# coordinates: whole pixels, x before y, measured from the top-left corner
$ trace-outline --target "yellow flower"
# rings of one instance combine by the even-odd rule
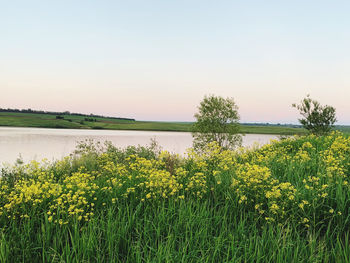
[[[304,217],[302,222],[304,223],[308,223],[310,221],[306,218],[305,219]]]

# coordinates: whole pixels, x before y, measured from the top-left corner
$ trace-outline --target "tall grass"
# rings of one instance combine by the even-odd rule
[[[76,155],[55,163],[33,163],[26,165],[17,165],[3,172],[0,184],[0,262],[350,262],[349,229],[349,201],[350,139],[338,133],[325,137],[299,137],[271,143],[258,149],[230,151],[223,151],[213,144],[201,155],[192,152],[185,158],[158,151],[155,147],[130,147],[124,150],[118,149],[109,144],[104,147],[88,143],[80,145]]]

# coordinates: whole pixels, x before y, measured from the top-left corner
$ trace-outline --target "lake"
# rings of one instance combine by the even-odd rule
[[[0,127],[0,164],[5,162],[13,164],[20,155],[25,162],[35,159],[39,160],[46,158],[50,160],[59,159],[70,154],[75,149],[77,142],[87,139],[91,139],[102,142],[107,141],[111,141],[116,147],[125,147],[129,145],[150,145],[151,139],[155,139],[164,150],[175,153],[184,154],[188,148],[192,147],[192,138],[191,133],[185,132],[166,132],[148,131],[102,130],[61,129],[29,128],[7,127]],[[252,146],[258,142],[260,145],[269,143],[271,139],[277,139],[278,135],[254,134],[248,134],[243,137],[243,146],[247,147]]]

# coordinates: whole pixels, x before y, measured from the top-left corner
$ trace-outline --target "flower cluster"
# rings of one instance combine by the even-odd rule
[[[54,224],[63,225],[73,221],[87,222],[107,206],[117,206],[118,202],[127,201],[146,205],[156,201],[177,202],[191,199],[200,200],[210,199],[215,203],[220,198],[228,198],[234,202],[232,212],[242,208],[259,220],[282,223],[288,220],[293,220],[302,226],[309,227],[348,213],[350,209],[348,202],[343,201],[349,197],[350,153],[350,138],[340,133],[333,133],[328,136],[318,137],[314,136],[294,137],[279,141],[274,141],[259,148],[245,149],[241,148],[234,151],[223,150],[214,141],[200,154],[190,150],[185,158],[165,152],[158,154],[119,153],[116,149],[100,152],[90,149],[78,156],[67,157],[55,163],[37,162],[15,166],[4,176],[0,178],[0,220],[4,225],[12,220],[24,220],[28,218],[40,218]]]

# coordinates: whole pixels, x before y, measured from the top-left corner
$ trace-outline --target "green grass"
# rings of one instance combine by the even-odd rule
[[[3,262],[158,262],[295,262],[349,262],[350,255],[349,236],[348,232],[343,235],[335,235],[330,231],[320,237],[319,233],[307,233],[301,236],[300,231],[289,226],[279,227],[271,225],[259,226],[243,215],[238,215],[244,211],[236,210],[234,214],[230,212],[234,206],[229,202],[215,204],[205,202],[185,201],[175,204],[162,202],[156,206],[150,206],[127,204],[122,204],[114,208],[107,208],[85,227],[81,227],[77,224],[71,226],[59,227],[51,224],[44,220],[36,222],[29,221],[23,222],[20,226],[14,225],[3,231],[0,250],[0,257]]]
[[[98,121],[94,122],[84,121],[85,116],[73,115],[65,115],[63,120],[56,119],[56,115],[45,114],[23,113],[14,113],[0,112],[0,126],[27,127],[58,128],[81,129],[99,129],[122,130],[134,130],[157,131],[169,131],[190,132],[192,123],[176,122],[163,122],[141,121],[119,120],[111,118],[93,118]],[[242,133],[269,134],[279,134],[284,135],[305,134],[305,130],[298,128],[294,128],[278,126],[242,125]]]
[[[279,126],[269,126],[249,125],[241,125],[241,129],[243,133],[250,134],[270,134],[289,135],[304,135],[306,134],[306,130],[301,128],[295,128]]]
[[[323,137],[312,136],[291,138],[255,149],[240,152],[222,151],[213,145],[204,155],[195,155],[184,158],[163,153],[159,154],[154,148],[132,147],[122,150],[109,145],[104,148],[89,143],[80,145],[76,155],[54,163],[34,163],[27,165],[17,165],[7,170],[3,170],[0,182],[0,262],[315,262],[350,262],[350,179],[350,138],[339,133]],[[84,211],[69,214],[71,205]],[[93,211],[86,221],[79,219],[79,215],[85,215]],[[49,220],[52,215],[57,221]],[[170,191],[175,189],[175,194],[171,195]],[[61,225],[57,219],[63,220]]]
[[[350,134],[350,126],[346,125],[341,125],[343,126],[336,126],[336,129],[346,134]]]
[[[96,117],[97,122],[84,121],[85,116],[73,115],[63,115],[64,119],[62,120],[56,119],[56,115],[47,114],[25,113],[16,113],[0,112],[0,126],[25,127],[57,128],[78,129],[98,129],[121,130],[133,130],[156,131],[169,131],[190,132],[192,124],[187,122],[166,122],[144,121],[121,120],[110,118],[106,118]],[[305,130],[301,128],[288,127],[281,125],[282,126],[262,125],[242,125],[240,130],[244,133],[249,134],[265,134],[288,135],[293,135],[297,134],[300,135],[307,134]],[[336,129],[347,134],[350,134],[350,126],[336,126]]]

